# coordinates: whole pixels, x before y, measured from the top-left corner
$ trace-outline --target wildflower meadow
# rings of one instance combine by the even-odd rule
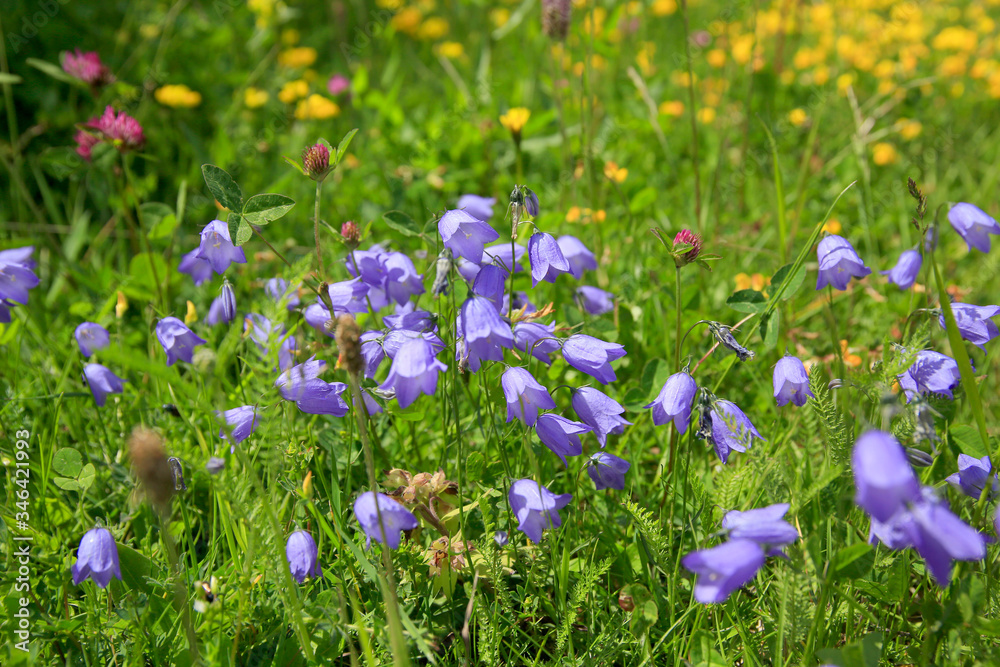
[[[0,460],[5,478],[0,533],[0,665],[81,665],[609,665],[1000,665],[1000,480],[997,475],[1000,287],[1000,1],[759,0],[136,0],[132,2],[9,0],[0,18]]]

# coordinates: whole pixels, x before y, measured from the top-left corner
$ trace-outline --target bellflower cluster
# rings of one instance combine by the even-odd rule
[[[557,239],[558,246],[563,256],[569,265],[569,273],[578,280],[582,278],[585,270],[597,270],[597,261],[594,255],[581,240],[573,236],[565,235]]]
[[[980,560],[986,556],[985,542],[982,535],[953,514],[932,487],[922,487],[908,462],[903,448],[893,436],[882,431],[872,430],[859,437],[853,448],[852,461],[856,490],[855,502],[871,516],[870,542],[885,544],[889,549],[898,550],[912,547],[924,558],[929,572],[940,586],[946,586],[950,581],[953,560]]]
[[[508,499],[512,510],[519,523],[518,529],[536,544],[541,542],[543,530],[561,526],[561,518],[557,511],[567,506],[572,498],[571,494],[556,495],[533,479],[518,479],[512,484],[508,494]]]
[[[424,293],[423,276],[417,272],[411,259],[402,252],[388,251],[376,244],[365,250],[353,250],[344,262],[351,278],[359,278],[368,288],[367,297],[373,309],[378,310],[393,302],[400,306],[408,303],[411,297]]]
[[[483,361],[503,361],[503,348],[513,348],[514,340],[510,325],[503,320],[489,299],[472,294],[462,305],[459,324],[456,328],[462,333],[464,354],[468,361],[469,368],[474,372],[478,371]]]
[[[413,403],[420,394],[434,395],[437,388],[438,374],[447,369],[447,365],[436,359],[432,344],[422,338],[413,338],[403,344],[392,363],[387,379],[380,387],[383,391],[393,391],[400,408],[404,409]]]
[[[547,365],[552,364],[551,354],[557,352],[560,348],[560,343],[555,337],[555,321],[548,325],[530,321],[522,321],[515,324],[513,328],[513,335],[516,348],[529,354]]]

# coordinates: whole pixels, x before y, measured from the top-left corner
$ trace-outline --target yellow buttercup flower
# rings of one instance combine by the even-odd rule
[[[609,161],[604,165],[604,175],[609,179],[620,184],[626,180],[628,173],[627,169],[618,167],[616,163]]]
[[[516,136],[519,136],[524,126],[530,117],[531,113],[529,109],[521,107],[510,108],[507,113],[500,116],[501,125]]]
[[[249,108],[257,108],[264,105],[269,98],[269,94],[265,91],[254,87],[248,87],[244,92],[244,103]]]
[[[439,55],[451,59],[459,58],[464,55],[464,48],[462,44],[458,42],[452,42],[443,42],[437,46],[436,50]]]
[[[176,85],[166,85],[159,88],[154,92],[155,99],[161,104],[175,108],[190,108],[198,106],[201,102],[202,98],[200,93],[193,91],[183,84]]]
[[[422,39],[429,40],[436,40],[440,39],[448,34],[450,26],[446,19],[438,17],[432,17],[427,19],[422,23],[417,31],[417,36]]]
[[[497,8],[490,11],[489,17],[491,22],[495,28],[499,28],[506,24],[510,16],[510,11],[504,8]]]
[[[282,66],[293,68],[308,67],[314,64],[317,59],[317,50],[311,47],[296,47],[281,52],[278,56],[278,61]]]
[[[800,108],[796,108],[789,112],[788,117],[789,121],[796,127],[802,126],[808,119],[806,112]]]
[[[581,208],[578,206],[573,206],[567,211],[566,218],[565,216],[566,221],[571,223],[578,222],[581,218]]]
[[[670,101],[664,101],[659,106],[659,113],[668,116],[677,117],[683,114],[684,110],[684,102],[677,100]]]
[[[883,166],[894,163],[898,161],[898,155],[893,145],[885,142],[878,142],[873,147],[873,162],[879,166]]]
[[[278,99],[285,103],[289,104],[308,95],[309,89],[307,81],[301,80],[290,81],[284,84],[281,90],[278,94]]]
[[[842,226],[840,222],[836,218],[831,218],[823,225],[822,231],[835,235],[839,234],[842,230]]]
[[[900,136],[906,140],[912,140],[921,134],[922,130],[922,125],[919,121],[906,119],[906,120],[901,121],[902,125],[900,129]]]
[[[325,120],[339,115],[340,109],[336,103],[321,95],[317,94],[313,94],[306,99],[299,101],[295,111],[295,118],[300,119]]]
[[[750,34],[737,36],[733,41],[731,49],[733,60],[741,65],[745,65],[750,61],[754,44],[754,35]]]
[[[673,14],[677,11],[678,7],[676,0],[655,0],[653,3],[651,8],[654,15],[659,16],[664,16]]]
[[[115,310],[116,316],[120,320],[128,309],[128,302],[123,292],[119,291],[117,293],[117,298]]]
[[[950,26],[942,30],[932,41],[932,48],[936,50],[955,50],[971,52],[975,50],[979,41],[978,35],[975,31],[959,26]]]
[[[394,15],[390,23],[397,31],[412,35],[415,35],[422,18],[422,13],[417,9],[413,7],[405,7]]]
[[[293,28],[285,28],[281,34],[281,43],[287,46],[293,46],[300,41],[300,35],[299,31]]]
[[[717,68],[722,68],[726,62],[726,54],[724,50],[720,49],[711,49],[706,55],[706,59],[710,66]]]
[[[713,123],[716,117],[717,113],[715,109],[710,107],[705,107],[698,110],[697,115],[698,121],[704,124],[709,124]]]

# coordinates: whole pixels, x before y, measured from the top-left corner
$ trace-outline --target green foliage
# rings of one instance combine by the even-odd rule
[[[854,441],[854,428],[838,408],[833,398],[833,394],[828,387],[829,382],[824,376],[823,370],[819,366],[815,366],[810,373],[810,388],[815,396],[807,405],[816,417],[828,446],[831,459],[837,464],[844,464],[850,460],[850,450]],[[842,385],[836,391],[843,392],[850,391],[850,387]]]

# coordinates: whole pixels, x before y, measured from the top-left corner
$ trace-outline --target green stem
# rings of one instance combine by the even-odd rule
[[[690,44],[690,30],[687,0],[681,0],[681,5],[683,20],[683,30],[688,78],[688,87],[690,110],[690,118],[692,134],[692,161],[694,177],[695,214],[698,232],[702,232],[701,205],[700,180],[696,110],[696,101]]]
[[[320,215],[322,180],[317,180],[316,187],[314,214],[314,236],[318,269],[321,277],[325,273],[321,251],[319,230],[320,226]]]

